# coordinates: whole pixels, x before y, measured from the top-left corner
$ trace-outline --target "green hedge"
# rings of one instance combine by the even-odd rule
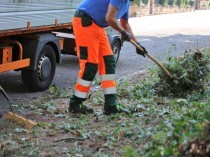
[[[176,0],[176,5],[180,7],[182,3],[182,0]]]
[[[148,4],[148,1],[150,0],[135,0],[134,3],[138,5],[142,4],[146,4],[144,5]]]
[[[193,7],[195,3],[194,4],[194,0],[189,0],[189,4],[192,8]]]
[[[166,2],[166,0],[159,0],[159,4],[163,6],[165,6]]]
[[[173,6],[174,4],[174,0],[168,0],[168,4],[169,6]]]
[[[164,6],[167,4],[167,5],[171,6],[175,5],[179,7],[183,7],[188,6],[193,7],[194,5],[194,0],[154,0],[154,3],[157,4]],[[149,1],[150,0],[136,0],[132,3],[139,5],[144,4],[142,5],[147,5]],[[210,4],[210,0],[209,0],[209,4]]]

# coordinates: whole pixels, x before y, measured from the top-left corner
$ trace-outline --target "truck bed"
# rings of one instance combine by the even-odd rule
[[[41,29],[52,30],[58,28],[69,27],[71,24],[72,19],[75,11],[81,0],[1,0],[0,3],[0,36],[4,36],[23,33],[34,32],[37,30]]]

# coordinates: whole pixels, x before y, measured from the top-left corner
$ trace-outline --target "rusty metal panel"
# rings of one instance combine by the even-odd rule
[[[9,31],[16,29],[33,29],[33,27],[53,26],[64,24],[71,23],[73,16],[74,13],[77,7],[82,0],[0,0],[0,34],[8,30]]]
[[[3,64],[8,63],[12,61],[12,47],[10,46],[0,46],[0,64]]]

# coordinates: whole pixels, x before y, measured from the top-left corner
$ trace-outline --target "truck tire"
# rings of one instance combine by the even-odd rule
[[[121,47],[121,43],[120,40],[116,39],[115,38],[112,44],[112,50],[114,54],[115,62],[116,62],[116,64],[119,59]]]
[[[56,58],[54,50],[51,45],[45,45],[42,49],[39,55],[38,60],[36,66],[36,70],[29,70],[23,69],[21,72],[22,80],[27,87],[28,88],[33,91],[41,91],[45,90],[49,87],[53,80],[56,68]]]

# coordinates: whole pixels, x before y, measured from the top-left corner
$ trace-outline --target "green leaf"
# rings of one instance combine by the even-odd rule
[[[127,146],[124,148],[123,157],[137,157],[137,150],[133,149],[130,145],[128,146]]]

